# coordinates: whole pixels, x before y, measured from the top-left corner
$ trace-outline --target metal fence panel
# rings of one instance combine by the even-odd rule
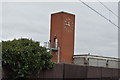
[[[87,68],[87,78],[101,78],[102,76],[102,74],[101,67],[97,67],[89,66]]]
[[[65,80],[67,78],[86,78],[86,74],[87,76],[86,72],[86,68],[87,67],[78,65],[70,64],[65,64],[64,69],[64,76]]]
[[[35,79],[33,80],[38,79],[38,80],[45,79],[43,80],[48,79],[48,80],[51,79],[60,79],[58,80],[66,79],[64,80],[68,79],[72,79],[87,80],[101,80],[99,79],[104,80],[115,80],[113,79],[118,80],[116,79],[120,78],[120,74],[118,73],[120,73],[120,69],[107,68],[99,67],[87,66],[83,66],[72,64],[68,64],[62,63],[60,64],[55,64],[55,66],[53,69],[41,71],[37,72],[39,73],[34,73],[31,77],[30,75],[30,79]],[[13,74],[9,74],[9,68],[7,69],[8,68],[4,69],[3,70],[3,74],[2,72],[3,78],[10,78],[11,75],[15,75]]]
[[[113,76],[113,69],[111,68],[102,68],[102,78],[112,78]]]
[[[118,73],[119,75],[118,70],[118,69],[113,69],[113,78],[118,78]]]

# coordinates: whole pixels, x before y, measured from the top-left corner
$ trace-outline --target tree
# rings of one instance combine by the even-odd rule
[[[2,58],[2,43],[0,41],[0,62]],[[1,65],[1,64],[0,63],[0,65]]]
[[[17,40],[15,39],[11,41],[2,41],[2,59],[3,67],[5,66],[9,66],[9,67],[11,71],[11,72],[15,74],[14,77],[16,78],[21,77],[25,77],[31,75],[29,74],[33,74],[33,72],[37,72],[39,70],[49,69],[53,68],[54,63],[53,63],[51,59],[52,57],[52,56],[48,51],[47,53],[46,48],[39,46],[39,42],[35,42],[35,41],[24,38],[22,38]]]

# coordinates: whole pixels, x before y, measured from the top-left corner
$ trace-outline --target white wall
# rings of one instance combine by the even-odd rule
[[[72,61],[74,61],[74,64],[83,65],[84,65],[84,58],[76,58]]]
[[[106,67],[106,59],[99,59],[93,58],[89,58],[89,62],[88,60],[89,66],[91,66],[104,67]],[[113,60],[108,60],[108,68],[118,68],[118,62]],[[85,64],[85,61],[83,57],[79,57],[81,58],[74,58],[74,63],[73,61],[74,64],[83,65],[85,66],[84,62]],[[119,64],[120,64],[120,63],[119,62]]]

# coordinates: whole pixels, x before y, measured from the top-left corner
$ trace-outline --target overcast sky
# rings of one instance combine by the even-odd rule
[[[1,22],[0,25],[2,24],[2,38],[0,39],[5,40],[11,40],[15,38],[20,38],[22,37],[27,38],[31,38],[36,41],[38,41],[42,43],[48,41],[50,36],[50,15],[53,13],[62,11],[69,12],[75,14],[76,18],[75,29],[75,54],[82,53],[90,53],[94,55],[106,56],[113,57],[117,57],[118,55],[118,28],[113,25],[100,16],[96,13],[90,9],[80,2],[73,3],[73,2],[28,2],[16,2],[18,3],[12,2],[5,2],[3,3],[2,4],[2,14],[2,23]],[[90,3],[86,3],[95,9],[103,15],[109,19],[110,19],[116,24],[118,24],[118,20],[111,12],[109,15],[109,11],[103,7],[100,3],[96,2],[88,2]],[[104,2],[104,4],[110,8],[114,13],[118,15],[118,3],[116,2]]]

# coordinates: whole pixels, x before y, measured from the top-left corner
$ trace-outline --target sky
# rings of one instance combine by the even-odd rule
[[[2,32],[1,35],[0,40],[11,40],[15,38],[27,38],[31,39],[31,38],[36,41],[38,41],[41,43],[45,43],[43,42],[49,41],[50,35],[50,17],[52,13],[63,11],[70,13],[75,14],[75,47],[74,54],[80,54],[89,53],[93,55],[105,56],[110,57],[118,57],[118,28],[113,25],[106,20],[90,9],[83,4],[79,1],[77,2],[3,2],[1,8],[0,6],[0,10],[2,14],[2,19],[0,19],[1,31],[0,32]],[[90,6],[109,19],[116,24],[118,24],[118,18],[111,13],[109,13],[109,11],[98,2],[97,1],[95,2],[85,2]],[[104,4],[116,14],[118,15],[118,3],[116,2],[103,2]],[[1,2],[0,5],[1,6]]]

